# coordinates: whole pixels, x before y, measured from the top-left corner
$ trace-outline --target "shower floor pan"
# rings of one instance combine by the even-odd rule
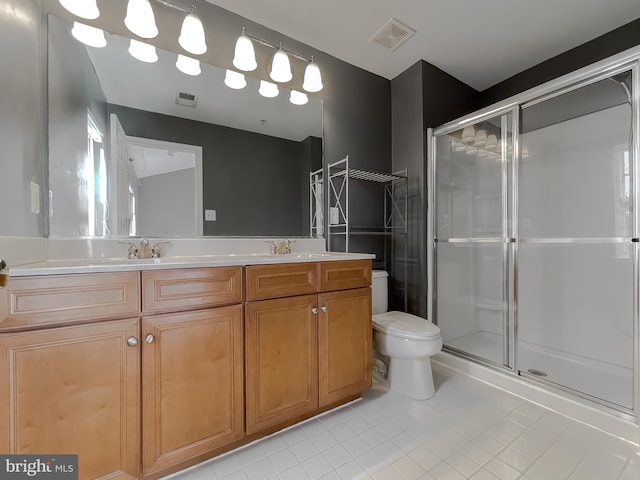
[[[531,378],[536,378],[575,392],[579,395],[591,397],[610,405],[616,409],[633,410],[633,369],[553,349],[533,343],[523,341],[518,343],[517,354],[517,369]],[[482,358],[497,364],[502,364],[502,336],[491,332],[479,331],[444,342],[447,346]]]

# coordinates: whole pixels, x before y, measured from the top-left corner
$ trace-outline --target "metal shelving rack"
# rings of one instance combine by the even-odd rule
[[[327,165],[328,181],[325,185],[326,207],[325,212],[328,220],[327,231],[327,243],[330,247],[332,237],[344,237],[345,252],[349,252],[349,238],[358,235],[380,235],[385,237],[384,256],[384,265],[392,277],[402,283],[401,288],[405,312],[407,308],[407,265],[408,255],[407,234],[408,206],[407,169],[391,174],[354,169],[349,167],[349,156],[343,159]],[[354,225],[350,216],[349,204],[350,196],[349,185],[351,181],[369,182],[384,185],[384,212],[383,223],[381,227],[371,227]],[[396,279],[393,264],[396,260],[403,263],[402,279]],[[401,258],[393,258],[399,236],[402,236]],[[391,242],[390,249],[393,262],[388,262],[387,253],[387,241]]]

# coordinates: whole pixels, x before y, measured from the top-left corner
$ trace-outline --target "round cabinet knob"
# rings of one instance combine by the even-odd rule
[[[318,313],[318,309],[314,307],[311,310],[311,311],[314,315]]]
[[[154,335],[150,334],[145,337],[145,342],[148,344],[152,344],[155,340],[155,339]]]
[[[325,314],[328,310],[326,306],[322,306],[324,307],[321,307],[322,312],[325,312]]]
[[[137,346],[138,342],[138,340],[134,337],[129,337],[127,340],[127,345],[131,347]]]

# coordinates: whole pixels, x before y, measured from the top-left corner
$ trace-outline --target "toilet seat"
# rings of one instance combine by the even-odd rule
[[[405,312],[394,311],[378,314],[373,316],[373,326],[374,330],[396,337],[415,340],[434,340],[440,338],[440,329],[431,322],[423,318]]]

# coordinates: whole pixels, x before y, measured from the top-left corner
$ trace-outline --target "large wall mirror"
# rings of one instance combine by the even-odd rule
[[[49,232],[52,237],[156,236],[160,237],[227,236],[309,236],[309,173],[322,166],[322,100],[311,97],[306,105],[290,104],[288,90],[281,87],[278,97],[268,98],[258,95],[259,81],[248,77],[246,87],[236,90],[225,86],[225,70],[201,62],[201,75],[187,75],[176,68],[177,55],[157,49],[158,60],[152,64],[139,61],[128,54],[129,40],[106,32],[107,46],[103,48],[88,47],[71,36],[72,21],[49,14],[48,23],[49,167]]]

